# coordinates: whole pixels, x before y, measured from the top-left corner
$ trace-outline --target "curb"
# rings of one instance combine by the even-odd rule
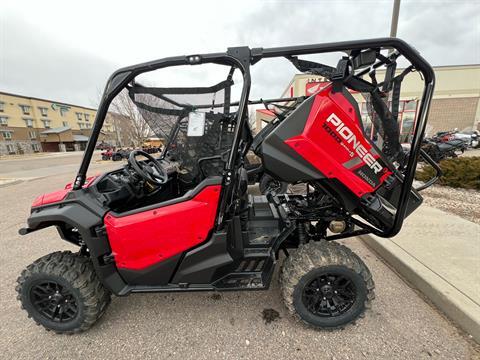
[[[471,299],[466,296],[451,284],[417,260],[395,243],[389,239],[380,238],[373,235],[365,235],[359,237],[365,244],[379,255],[411,284],[425,295],[439,309],[446,314],[448,318],[459,326],[462,330],[471,335],[474,340],[480,344],[480,306]]]
[[[3,183],[0,183],[0,188],[6,187],[9,186],[18,184],[24,181],[25,180],[19,179],[12,179],[12,181],[7,181]]]

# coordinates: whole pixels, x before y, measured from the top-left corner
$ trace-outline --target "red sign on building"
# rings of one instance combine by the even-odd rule
[[[329,84],[329,82],[308,82],[306,85],[305,91],[305,95],[308,96],[312,95],[319,91],[322,88]]]

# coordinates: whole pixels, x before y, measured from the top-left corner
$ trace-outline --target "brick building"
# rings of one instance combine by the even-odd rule
[[[434,68],[436,76],[436,87],[431,105],[427,131],[427,135],[431,135],[438,131],[449,130],[480,129],[480,65],[439,66]],[[399,120],[399,125],[403,142],[408,140],[416,120],[416,115],[423,88],[423,81],[418,74],[414,73],[406,77],[402,84]],[[313,94],[322,86],[327,84],[322,77],[304,74],[297,74],[291,81],[281,97],[303,96]],[[371,123],[368,117],[364,99],[360,94],[353,94],[359,105],[366,130],[371,130]],[[267,110],[259,109],[256,113],[256,126],[259,130],[265,123],[273,119],[273,114]],[[378,70],[378,79],[382,80],[382,72]]]
[[[20,154],[44,151],[50,152],[55,151],[66,151],[83,150],[91,133],[96,114],[96,109],[42,99],[13,94],[0,91],[0,155],[11,154]],[[111,120],[107,119],[102,129],[101,140],[108,141],[115,141],[115,129]]]

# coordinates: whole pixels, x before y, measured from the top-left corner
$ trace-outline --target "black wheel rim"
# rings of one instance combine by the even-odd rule
[[[347,312],[353,305],[357,299],[355,285],[351,279],[343,274],[330,272],[321,274],[311,281],[304,287],[302,295],[302,301],[307,310],[316,316],[327,317],[332,317],[339,316]]]
[[[35,284],[30,291],[30,299],[33,306],[40,315],[51,321],[60,323],[67,322],[74,319],[77,315],[78,311],[78,307],[77,302],[73,294],[65,287],[53,281],[46,281]]]

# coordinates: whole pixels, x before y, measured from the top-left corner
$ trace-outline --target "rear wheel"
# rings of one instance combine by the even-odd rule
[[[348,248],[337,243],[312,242],[303,245],[284,262],[280,276],[284,301],[289,311],[307,324],[319,328],[330,329],[341,328],[354,321],[362,315],[374,297],[374,283],[370,272],[361,259]]]
[[[96,275],[90,258],[66,251],[52,253],[37,260],[26,268],[17,280],[18,284],[16,288],[22,307],[35,322],[48,330],[52,330],[58,333],[76,333],[84,331],[91,327],[104,313],[110,301],[110,293],[102,285]]]

